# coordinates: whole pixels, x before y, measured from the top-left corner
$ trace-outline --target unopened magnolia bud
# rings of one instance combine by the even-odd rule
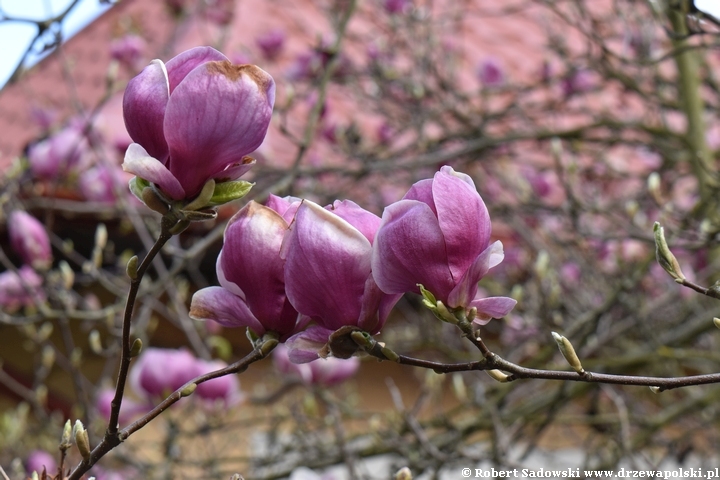
[[[152,210],[164,215],[170,211],[168,203],[163,200],[152,187],[144,187],[141,192],[141,199],[145,205]]]
[[[412,474],[409,468],[408,467],[404,467],[399,470],[396,473],[394,477],[395,480],[412,480]]]
[[[467,387],[461,374],[456,373],[452,375],[452,383],[453,391],[457,399],[461,402],[465,403],[468,399]]]
[[[76,437],[79,431],[84,430],[84,426],[82,422],[81,422],[78,418],[72,428],[72,434],[73,438]]]
[[[497,381],[501,383],[507,383],[508,381],[509,376],[500,370],[494,369],[490,370],[485,370],[486,373],[492,378]]]
[[[676,280],[685,280],[685,276],[682,271],[677,260],[668,247],[664,234],[664,229],[660,226],[659,222],[655,222],[653,228],[656,247],[656,258],[661,267]]]
[[[37,403],[41,405],[45,405],[47,401],[48,391],[47,387],[44,385],[39,385],[35,390],[35,396]]]
[[[41,361],[42,365],[45,369],[50,370],[54,364],[55,360],[55,351],[53,347],[47,344],[42,350]]]
[[[230,480],[244,480],[244,477],[237,473],[234,473],[230,478]]]
[[[75,438],[75,442],[81,455],[84,460],[89,460],[91,453],[88,434],[84,427],[76,431]]]
[[[714,317],[712,321],[713,321],[714,325],[719,329],[720,329],[720,318]]]
[[[35,471],[33,471],[31,475],[31,480],[39,480],[39,477],[37,472]]]
[[[471,307],[467,312],[466,316],[466,320],[472,324],[473,320],[477,317],[477,307]]]
[[[136,338],[131,345],[129,354],[131,358],[138,356],[141,353],[143,345],[142,341],[140,338]]]
[[[399,361],[399,357],[397,353],[396,353],[392,350],[386,347],[382,347],[381,349],[381,353],[389,360],[394,362],[398,362]]]
[[[89,334],[88,339],[90,348],[94,353],[98,355],[102,353],[102,346],[99,332],[96,330],[92,330]]]
[[[64,288],[67,290],[71,289],[74,283],[75,273],[66,261],[63,260],[58,263]]]
[[[197,384],[193,383],[189,383],[191,384],[186,385],[180,392],[181,397],[186,397],[190,395],[196,390],[197,386]]]
[[[661,182],[660,181],[660,175],[656,172],[652,172],[648,177],[647,184],[649,192],[654,201],[660,205],[662,205],[663,201],[661,196],[660,189]]]
[[[72,350],[70,357],[70,360],[73,367],[79,368],[81,366],[82,356],[82,351],[80,347],[77,347]]]
[[[126,268],[126,272],[129,278],[133,280],[137,279],[138,271],[137,272],[139,262],[138,258],[135,254],[135,256],[131,257],[128,262]]]
[[[265,339],[262,344],[261,349],[263,356],[267,356],[278,344],[278,340],[274,338],[269,338],[271,339]]]
[[[650,390],[654,393],[657,394],[661,393],[661,388],[657,386],[649,386]]]
[[[60,449],[66,449],[70,447],[71,443],[72,427],[72,422],[68,419],[65,424],[63,430],[62,434],[61,439]]]
[[[552,335],[557,344],[560,351],[563,356],[570,365],[577,373],[582,374],[585,372],[578,357],[572,345],[569,340],[565,337],[560,335],[555,332],[552,332]]]
[[[102,223],[99,223],[96,229],[95,236],[95,246],[100,249],[104,249],[106,247],[108,238],[108,234],[106,226]]]
[[[534,267],[536,274],[539,278],[541,280],[545,278],[548,272],[549,262],[549,256],[547,252],[542,249],[538,254]]]
[[[54,328],[52,323],[46,321],[38,330],[36,334],[36,339],[37,343],[43,343],[49,338],[52,333]]]
[[[195,210],[199,210],[207,206],[211,199],[213,195],[215,188],[215,179],[211,179],[206,182],[201,191],[195,199],[183,207],[182,209],[191,211]]]

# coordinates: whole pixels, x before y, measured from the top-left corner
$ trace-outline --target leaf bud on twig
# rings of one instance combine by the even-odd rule
[[[130,258],[127,264],[126,268],[126,272],[129,278],[133,280],[137,279],[139,259],[136,254],[134,256]]]
[[[138,356],[141,353],[143,345],[142,341],[140,338],[136,338],[131,345],[129,354],[131,358]]]
[[[509,376],[503,372],[499,370],[495,369],[490,369],[492,370],[485,370],[486,373],[492,378],[497,381],[501,383],[507,383],[508,381]]]
[[[585,372],[571,342],[565,337],[552,331],[552,335],[557,344],[560,351],[563,356],[573,369],[579,374],[584,374]]]
[[[193,383],[189,383],[191,384],[186,385],[180,392],[181,397],[186,397],[190,395],[196,390],[197,386],[197,384]]]
[[[397,471],[394,477],[394,480],[412,480],[413,477],[411,472],[410,469],[406,466]]]
[[[685,276],[681,270],[679,263],[668,247],[664,234],[664,229],[660,226],[659,222],[655,222],[653,229],[654,233],[656,248],[656,254],[657,260],[663,269],[675,279],[680,281],[685,280]]]

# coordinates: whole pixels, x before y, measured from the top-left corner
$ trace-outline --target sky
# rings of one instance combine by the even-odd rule
[[[5,84],[37,32],[37,26],[31,23],[2,21],[0,25],[0,89]],[[36,20],[44,20],[65,10],[72,0],[0,0],[0,18],[26,18]],[[64,39],[69,38],[105,11],[110,8],[110,4],[96,0],[80,0],[78,4],[66,18],[62,25]],[[696,7],[720,19],[720,0],[695,0]],[[33,64],[43,56],[35,56],[30,59]]]
[[[37,26],[31,23],[11,21],[2,21],[0,25],[0,87],[5,84],[35,36],[37,32]],[[0,18],[17,18],[37,20],[44,20],[63,12],[72,2],[72,0],[0,0]],[[63,38],[68,39],[101,14],[111,7],[106,3],[102,3],[98,0],[80,0],[62,24],[63,32]],[[43,57],[35,55],[32,59],[33,63]]]

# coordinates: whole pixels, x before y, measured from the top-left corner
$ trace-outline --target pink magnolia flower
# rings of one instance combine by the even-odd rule
[[[485,324],[491,319],[503,317],[512,310],[517,301],[506,297],[478,298],[478,281],[493,267],[500,263],[504,255],[501,241],[490,244],[491,224],[487,209],[470,176],[454,171],[450,166],[444,166],[433,178],[416,182],[402,199],[386,208],[375,240],[372,259],[373,275],[381,290],[390,294],[419,291],[418,284],[422,285],[449,308],[477,309],[476,323]]]
[[[190,311],[191,317],[200,320],[213,320],[226,327],[248,327],[259,336],[269,331],[277,333],[282,341],[303,327],[306,323],[298,325],[298,313],[289,302],[285,292],[285,280],[284,263],[280,255],[282,241],[299,203],[271,196],[267,207],[251,201],[230,220],[225,231],[223,248],[217,260],[217,273],[221,287],[207,287],[195,293],[192,299]]]
[[[0,273],[0,306],[6,311],[11,313],[22,307],[34,305],[35,303],[45,301],[46,297],[45,293],[42,289],[43,279],[29,265],[24,265],[16,272],[10,270]]]
[[[31,146],[28,151],[28,162],[33,175],[38,178],[51,180],[66,176],[73,171],[81,167],[82,160],[89,147],[81,128],[75,125],[71,125],[61,130],[50,137]]]
[[[404,13],[402,12],[412,4],[411,0],[383,0],[383,7],[388,13],[393,14]]]
[[[240,391],[240,384],[237,375],[231,374],[220,377],[198,384],[195,394],[200,398],[211,403],[222,402],[226,407],[231,406],[241,401],[243,397]],[[227,367],[226,363],[220,360],[208,361],[198,359],[196,363],[196,376],[218,370]]]
[[[20,257],[24,263],[31,266],[36,269],[41,270],[51,267],[53,257],[49,237],[42,223],[34,217],[26,212],[21,210],[15,210],[9,215],[8,222],[8,226],[10,242],[13,249]]]
[[[166,64],[156,59],[128,84],[123,98],[123,111],[126,128],[135,143],[128,148],[123,165],[124,169],[143,179],[156,184],[172,200],[190,199],[197,195],[208,180],[214,179],[218,182],[236,179],[249,170],[254,162],[248,155],[262,143],[268,129],[275,97],[275,84],[271,76],[254,65],[233,65],[223,54],[209,47],[196,47],[173,58]]]
[[[324,208],[306,199],[299,207],[282,245],[281,255],[285,260],[285,273],[286,291],[289,301],[304,318],[315,320],[316,325],[288,340],[292,361],[301,363],[317,359],[319,347],[328,340],[331,333],[345,326],[355,326],[371,334],[377,334],[384,324],[391,309],[401,296],[382,293],[376,284],[371,271],[372,244],[381,219],[350,201],[337,201],[331,206]]]
[[[54,456],[43,450],[32,450],[26,460],[26,470],[30,475],[33,472],[40,474],[44,471],[52,478],[57,472],[57,462]]]
[[[129,68],[134,68],[139,62],[146,47],[146,43],[139,35],[129,34],[114,40],[110,43],[110,51],[111,57]]]
[[[81,173],[78,179],[78,185],[80,190],[84,197],[88,200],[107,203],[112,203],[116,201],[115,191],[115,186],[120,184],[123,173],[119,167],[115,166],[111,167],[100,166],[96,166]]]
[[[153,406],[148,403],[147,405],[136,402],[126,396],[123,399],[120,410],[119,423],[124,424],[133,418],[150,410]],[[98,412],[106,421],[110,419],[111,405],[112,400],[115,394],[115,390],[111,388],[103,388],[97,395],[95,402],[95,406]]]
[[[499,60],[494,57],[488,57],[480,62],[477,72],[478,78],[484,87],[496,87],[502,85],[505,81],[505,75]]]
[[[161,397],[173,392],[198,375],[196,359],[191,353],[185,350],[164,349],[151,347],[144,350],[135,362],[129,376],[129,383],[134,392],[147,398]]]
[[[273,351],[273,362],[275,367],[280,373],[292,376],[295,376],[308,385],[331,386],[339,384],[354,376],[359,368],[360,360],[356,357],[352,357],[348,359],[341,359],[333,357],[323,358],[318,359],[309,363],[299,364],[292,362],[289,357],[290,353],[287,346],[280,344]]]
[[[265,59],[272,60],[278,57],[284,46],[286,38],[285,32],[279,29],[274,29],[256,38],[255,42]]]

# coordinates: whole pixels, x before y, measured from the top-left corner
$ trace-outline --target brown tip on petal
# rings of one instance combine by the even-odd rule
[[[241,163],[244,165],[250,164],[254,162],[256,160],[252,157],[248,156],[244,156],[242,159]]]
[[[200,307],[192,306],[189,312],[189,316],[194,319],[202,319],[213,318],[213,312],[207,309]]]
[[[244,74],[250,77],[258,86],[261,92],[267,91],[273,79],[261,69],[254,65],[234,65],[228,60],[222,61],[212,61],[206,63],[207,71],[211,74],[216,74],[223,75],[232,81],[236,81]]]

